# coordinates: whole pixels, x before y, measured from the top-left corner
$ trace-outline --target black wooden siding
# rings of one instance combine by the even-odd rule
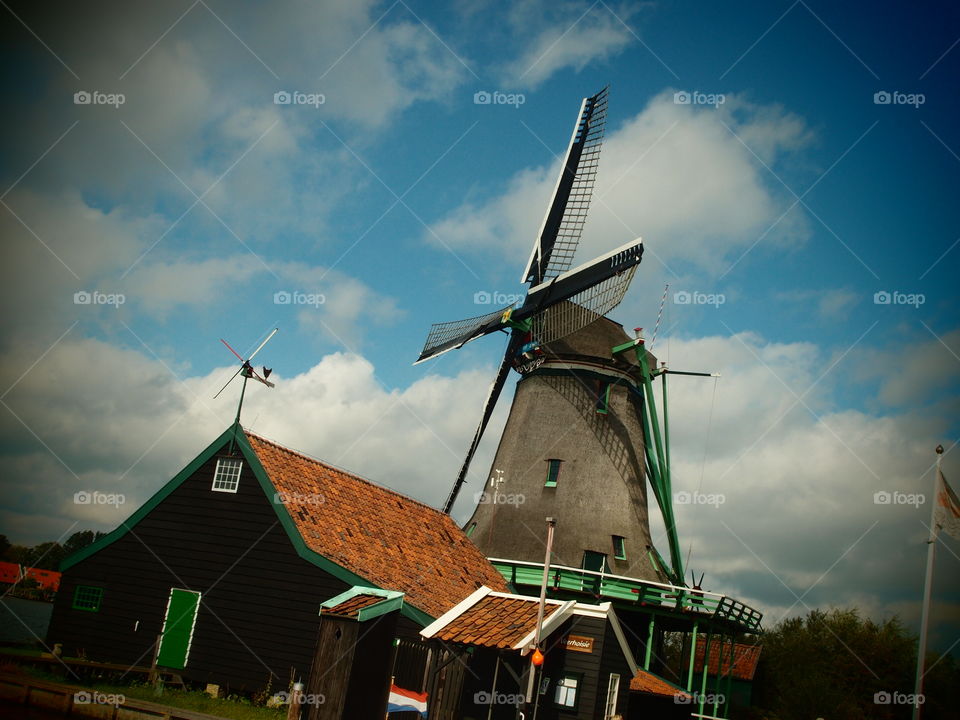
[[[65,655],[85,652],[87,658],[145,666],[151,663],[153,642],[161,631],[171,586],[203,593],[185,677],[200,682],[211,682],[246,691],[262,689],[272,679],[273,690],[285,689],[293,671],[298,679],[307,677],[318,629],[320,603],[350,586],[298,556],[250,468],[244,462],[237,494],[211,491],[216,456],[177,488],[123,537],[64,572],[48,633],[48,643],[62,642]],[[99,613],[70,609],[76,585],[104,587],[103,601]]]

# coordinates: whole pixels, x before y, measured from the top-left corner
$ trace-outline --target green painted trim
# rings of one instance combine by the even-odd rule
[[[686,692],[691,693],[693,686],[693,682],[694,666],[696,646],[699,625],[697,621],[694,621],[692,628],[690,650],[690,655],[687,680],[686,685]]]
[[[623,536],[613,535],[614,558],[617,560],[626,560],[627,558],[626,554],[625,539]]]
[[[102,603],[104,592],[104,588],[95,586],[85,585],[78,585],[75,588],[71,604],[72,609],[90,612],[98,612]],[[84,591],[95,591],[95,600],[90,598],[86,601],[95,603],[93,607],[85,605],[78,604],[78,596]]]
[[[105,548],[125,535],[205,463],[219,451],[230,439],[233,429],[232,425],[174,477],[169,481],[127,519],[114,530],[90,545],[74,553],[62,561],[60,567],[61,572],[66,570]]]
[[[74,566],[120,539],[125,535],[231,440],[240,450],[274,510],[280,523],[294,547],[298,556],[350,585],[369,585],[369,581],[333,562],[307,546],[283,503],[276,500],[277,492],[240,426],[235,423],[229,427],[214,441],[117,528],[89,546],[78,551],[62,561],[60,567],[61,572]],[[409,603],[403,603],[401,614],[425,627],[436,619]]]
[[[547,475],[544,487],[553,488],[557,487],[558,480],[562,465],[563,460],[552,458],[554,459],[547,459]]]
[[[383,597],[383,600],[370,606],[360,609],[357,616],[357,622],[363,622],[402,608],[405,593],[398,591],[393,591],[367,586],[354,586],[348,590],[322,603],[321,608],[331,608],[359,595],[374,595]]]

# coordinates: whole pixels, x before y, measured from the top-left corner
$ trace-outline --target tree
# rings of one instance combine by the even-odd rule
[[[88,530],[79,531],[70,536],[63,545],[64,555],[66,557],[90,545],[105,535],[105,533]]]
[[[866,717],[878,720],[905,720],[910,717],[911,707],[903,702],[883,703],[884,698],[904,697],[912,694],[917,646],[916,639],[906,632],[896,616],[879,624],[861,617],[856,610],[835,609],[829,612],[814,610],[805,617],[784,620],[764,636],[762,652],[754,684],[753,703],[768,716],[784,720],[807,720],[820,717],[836,720],[859,720]],[[936,696],[942,688],[955,687],[960,683],[956,663],[944,660],[933,667],[926,684],[928,699],[924,711],[924,720],[948,717]]]

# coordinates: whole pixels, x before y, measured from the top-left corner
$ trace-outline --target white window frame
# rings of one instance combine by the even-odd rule
[[[211,490],[217,492],[223,492],[236,493],[238,489],[240,476],[242,469],[242,461],[237,458],[218,458]],[[232,467],[226,468],[227,463],[236,463],[235,475]],[[224,475],[221,477],[221,464],[224,463]]]
[[[619,693],[620,675],[612,672],[609,677],[605,711],[605,718],[608,720],[616,716],[617,712],[616,707]]]
[[[557,682],[554,699],[555,705],[562,708],[575,709],[577,706],[581,680],[581,675],[571,673],[565,675]],[[567,682],[573,682],[568,686]]]

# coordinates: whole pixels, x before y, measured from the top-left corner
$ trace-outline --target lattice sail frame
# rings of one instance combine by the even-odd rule
[[[597,97],[593,107],[592,120],[584,126],[579,127],[573,142],[578,142],[585,131],[586,137],[575,176],[548,263],[544,273],[543,281],[556,277],[570,268],[585,226],[597,174],[605,129],[608,100],[608,91],[606,87]]]
[[[534,337],[542,345],[558,340],[583,328],[606,314],[620,304],[633,278],[638,266],[634,265],[618,275],[613,276],[575,295],[568,300],[549,307],[531,318],[531,329]]]
[[[456,348],[473,339],[480,336],[494,321],[500,321],[505,311],[514,305],[509,305],[484,315],[453,321],[432,324],[420,356],[440,354],[436,351],[443,351]]]

